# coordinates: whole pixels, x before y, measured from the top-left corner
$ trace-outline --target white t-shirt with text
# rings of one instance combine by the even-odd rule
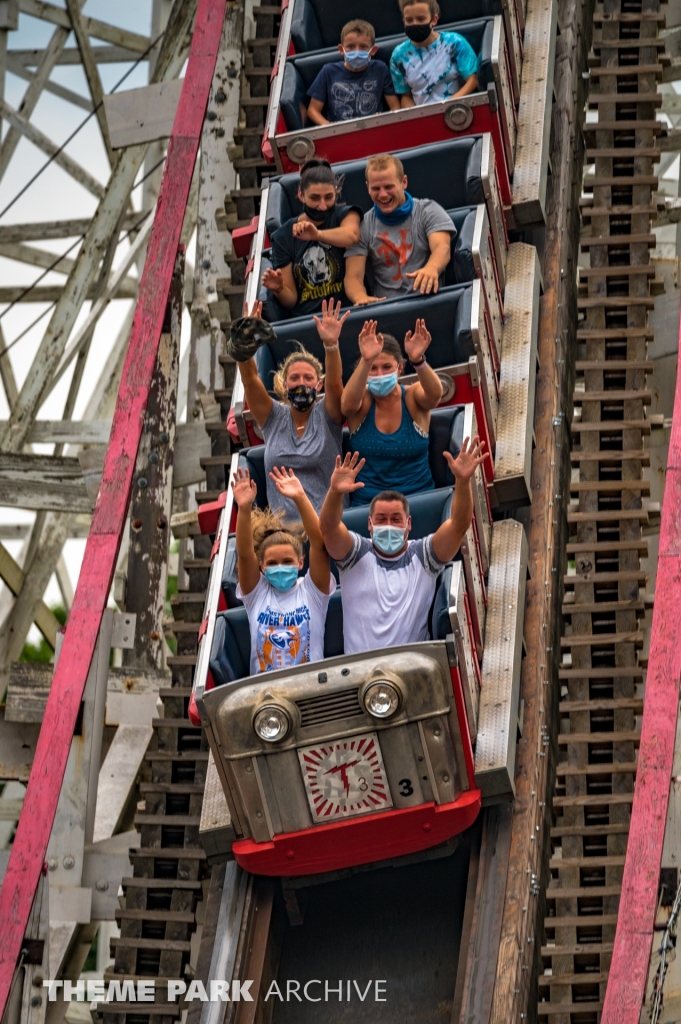
[[[246,596],[238,585],[236,592],[237,597],[242,600],[248,614],[251,638],[251,656],[250,671],[252,675],[321,660],[324,656],[324,631],[329,600],[336,588],[336,581],[330,573],[329,594],[323,594],[314,584],[308,571],[289,591],[280,591],[271,586],[262,574],[256,587]]]

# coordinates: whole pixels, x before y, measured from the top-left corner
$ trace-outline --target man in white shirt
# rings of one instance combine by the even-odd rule
[[[369,507],[369,539],[352,532],[342,523],[343,496],[364,486],[355,480],[364,463],[357,453],[338,459],[320,515],[319,523],[327,551],[335,560],[340,572],[346,654],[384,648],[428,639],[428,617],[438,577],[445,565],[455,557],[472,519],[473,503],[471,480],[476,468],[488,455],[484,451],[484,443],[476,436],[470,445],[466,437],[456,461],[448,451],[443,453],[456,482],[450,518],[433,534],[419,540],[408,540],[411,523],[407,499],[399,492],[387,491],[375,496]]]

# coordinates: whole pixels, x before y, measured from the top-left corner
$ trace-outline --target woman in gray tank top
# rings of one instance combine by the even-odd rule
[[[278,369],[274,379],[275,400],[270,396],[258,374],[254,358],[238,364],[249,408],[262,432],[265,444],[265,466],[268,502],[271,508],[283,507],[287,520],[299,520],[296,504],[280,496],[269,475],[275,467],[293,469],[315,509],[319,513],[335,464],[336,456],[341,454],[343,416],[340,405],[343,387],[339,340],[342,326],[349,313],[340,316],[341,302],[331,299],[322,303],[322,317],[314,317],[325,352],[325,368],[314,356],[303,349],[290,353]],[[258,303],[250,315],[260,317],[262,304]],[[317,399],[323,384],[325,397]]]

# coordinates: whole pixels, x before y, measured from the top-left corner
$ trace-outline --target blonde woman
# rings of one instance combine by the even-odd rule
[[[322,303],[322,316],[314,318],[325,352],[325,368],[313,355],[302,348],[289,354],[275,374],[274,389],[277,399],[272,399],[260,378],[254,358],[239,363],[242,382],[249,408],[262,432],[265,444],[265,466],[268,504],[272,508],[283,507],[286,520],[299,520],[299,513],[293,501],[277,490],[270,475],[277,466],[285,465],[294,471],[316,512],[320,510],[336,460],[341,453],[343,415],[341,411],[341,397],[343,392],[342,369],[339,347],[339,338],[342,326],[350,312],[340,316],[341,303],[331,299]],[[261,318],[262,305],[258,303],[249,315]],[[324,386],[323,401],[316,400]]]

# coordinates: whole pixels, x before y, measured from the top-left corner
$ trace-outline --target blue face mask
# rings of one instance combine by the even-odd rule
[[[402,549],[405,543],[406,529],[392,526],[377,526],[372,524],[372,541],[376,548],[384,555],[394,555]]]
[[[344,51],[345,64],[352,70],[362,70],[369,65],[371,58],[370,52],[366,51]]]
[[[376,377],[369,377],[367,384],[368,389],[373,396],[385,397],[393,391],[398,381],[398,374],[396,370],[394,373]]]
[[[405,192],[405,202],[388,213],[381,210],[376,203],[374,206],[374,211],[378,220],[387,225],[396,225],[401,223],[412,215],[414,204],[414,198],[407,192]]]
[[[266,581],[279,591],[288,591],[294,586],[298,577],[298,566],[276,565],[267,567],[263,571]]]

